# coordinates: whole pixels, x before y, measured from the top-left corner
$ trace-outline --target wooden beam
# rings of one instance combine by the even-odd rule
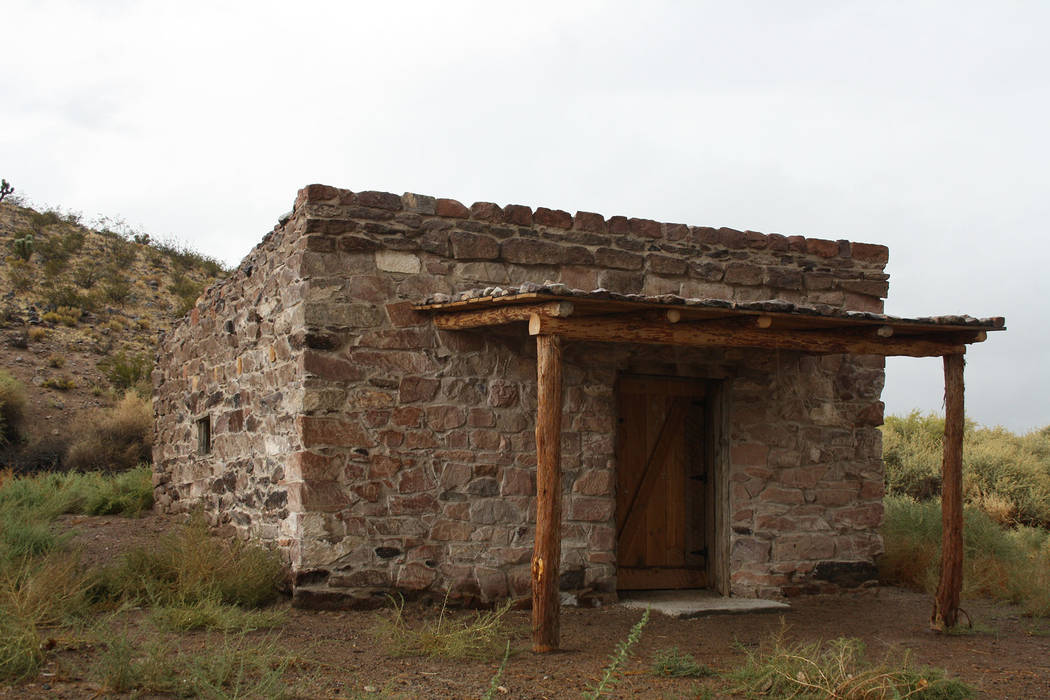
[[[716,327],[711,323],[680,322],[675,324],[625,319],[614,316],[558,318],[533,313],[529,320],[529,330],[531,335],[558,334],[566,339],[605,342],[625,342],[703,347],[745,347],[790,350],[822,354],[862,354],[915,357],[960,355],[965,352],[965,345],[926,339],[860,337],[842,336],[833,331],[827,332],[748,328],[728,326]]]
[[[544,653],[557,650],[559,646],[559,568],[561,549],[561,476],[560,453],[563,391],[562,384],[562,339],[556,335],[538,335],[537,340],[537,406],[536,429],[537,461],[537,512],[532,570],[532,635],[534,652]]]
[[[533,314],[561,318],[573,314],[573,303],[565,301],[555,301],[539,304],[493,307],[462,311],[446,312],[434,315],[434,326],[443,330],[457,330],[499,325],[529,320]]]
[[[963,552],[962,456],[964,424],[964,357],[960,355],[944,356],[945,396],[946,409],[942,469],[942,544],[940,580],[935,599],[931,625],[935,630],[943,631],[957,625],[962,582]]]

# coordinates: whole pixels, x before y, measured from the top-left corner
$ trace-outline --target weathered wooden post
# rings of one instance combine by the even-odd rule
[[[556,335],[537,335],[537,407],[536,430],[537,460],[537,512],[534,549],[531,572],[532,585],[533,651],[541,653],[557,650],[559,645],[559,569],[561,542],[561,468],[560,459],[562,400],[562,355],[561,338]]]
[[[936,595],[931,623],[934,629],[942,631],[957,625],[962,582],[963,553],[962,455],[964,424],[964,370],[965,360],[962,354],[943,356],[945,381],[945,424],[942,469],[942,544],[940,580]]]

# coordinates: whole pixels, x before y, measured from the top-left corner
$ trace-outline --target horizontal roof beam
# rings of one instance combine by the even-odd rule
[[[704,347],[742,347],[789,350],[820,354],[866,354],[886,356],[909,356],[916,357],[958,355],[965,354],[965,341],[954,335],[944,340],[899,336],[885,338],[845,335],[838,331],[797,330],[787,329],[729,326],[716,326],[711,323],[693,323],[682,320],[672,323],[608,316],[557,317],[533,313],[529,318],[530,335],[559,335],[567,339],[600,342],[619,342]]]
[[[523,305],[489,307],[462,311],[452,311],[436,314],[433,320],[435,327],[442,330],[460,330],[527,321],[533,316],[561,318],[571,315],[574,309],[572,302],[564,301],[553,301],[544,303]]]

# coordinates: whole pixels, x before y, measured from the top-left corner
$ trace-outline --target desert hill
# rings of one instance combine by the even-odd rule
[[[129,389],[147,397],[157,336],[190,308],[203,289],[226,274],[220,263],[176,243],[155,240],[117,220],[101,218],[89,225],[82,224],[80,214],[51,209],[36,211],[9,197],[0,203],[0,368],[24,388],[24,405],[19,426],[0,444],[0,465],[27,471],[61,465],[75,430],[89,428],[105,409],[116,406]]]

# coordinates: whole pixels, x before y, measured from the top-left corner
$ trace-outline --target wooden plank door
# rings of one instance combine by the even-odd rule
[[[618,435],[617,531],[618,539],[618,588],[622,590],[641,589],[694,588],[707,586],[707,557],[705,528],[707,504],[704,433],[704,381],[672,378],[624,376],[618,383],[619,424]]]

